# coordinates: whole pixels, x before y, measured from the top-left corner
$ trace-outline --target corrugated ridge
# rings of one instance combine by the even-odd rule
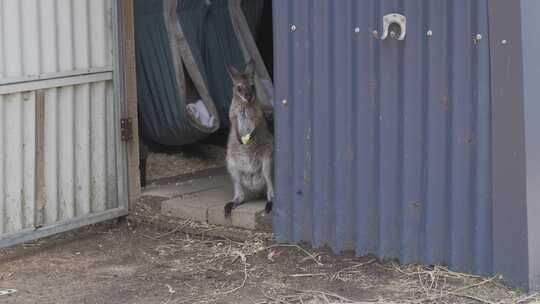
[[[316,248],[328,244],[336,251],[355,249],[358,254],[374,253],[383,258],[398,258],[404,263],[415,262],[449,264],[453,269],[486,274],[491,272],[490,128],[489,59],[487,16],[487,1],[355,1],[284,1],[275,3],[276,73],[277,100],[288,99],[288,105],[279,104],[277,109],[276,158],[277,208],[274,228],[279,241],[311,241]],[[372,35],[373,30],[381,30],[383,14],[403,11],[408,17],[408,38],[405,42],[375,40]],[[482,40],[472,41],[478,33]]]

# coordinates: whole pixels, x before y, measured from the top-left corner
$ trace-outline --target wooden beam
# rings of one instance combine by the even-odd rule
[[[140,196],[141,190],[139,164],[139,141],[138,118],[137,95],[135,52],[134,19],[134,5],[133,0],[118,0],[119,4],[118,14],[119,32],[119,40],[120,71],[123,76],[123,95],[126,105],[125,115],[131,118],[133,123],[133,139],[127,143],[129,204],[131,209],[135,202]]]
[[[45,175],[44,152],[44,138],[45,116],[45,109],[44,105],[45,99],[45,91],[41,90],[36,91],[35,106],[35,214],[34,227],[38,228],[42,227],[44,223],[45,185],[44,181]]]

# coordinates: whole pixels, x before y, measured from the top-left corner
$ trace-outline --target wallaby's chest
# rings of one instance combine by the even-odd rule
[[[253,133],[256,127],[259,120],[257,110],[251,107],[243,106],[238,109],[239,110],[236,116],[237,124],[237,128],[240,135],[243,136],[247,134]]]
[[[229,155],[228,162],[238,170],[247,174],[255,174],[261,172],[262,168],[262,162],[260,157],[248,149],[238,149]]]
[[[229,169],[233,169],[237,174],[238,181],[242,186],[251,191],[259,191],[264,188],[264,184],[265,182],[264,178],[262,162],[260,157],[254,157],[248,153],[240,153],[236,154],[234,158],[228,160],[229,162]]]

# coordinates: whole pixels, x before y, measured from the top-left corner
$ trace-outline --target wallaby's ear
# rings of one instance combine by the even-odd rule
[[[229,75],[233,81],[237,79],[238,79],[241,74],[235,67],[231,65],[227,65],[226,68],[226,69],[229,74]]]
[[[243,73],[249,76],[249,77],[253,77],[254,75],[254,63],[252,59],[250,59],[246,65],[245,72]]]

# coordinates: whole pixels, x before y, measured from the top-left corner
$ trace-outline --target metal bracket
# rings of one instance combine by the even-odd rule
[[[132,140],[133,136],[133,129],[132,122],[132,118],[124,118],[120,120],[121,128],[121,140],[126,142]]]
[[[379,39],[384,40],[389,37],[393,39],[400,40],[405,40],[406,32],[406,16],[400,14],[394,13],[384,15],[383,20],[383,34]]]

